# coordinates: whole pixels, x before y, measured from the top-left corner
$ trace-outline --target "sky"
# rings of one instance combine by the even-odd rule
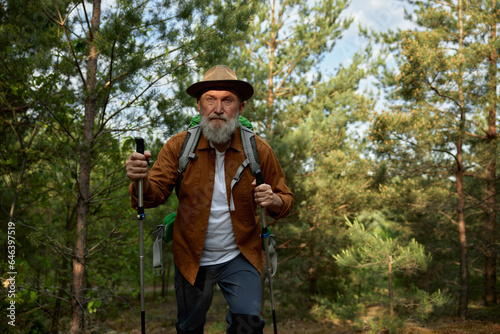
[[[341,63],[348,64],[354,53],[366,45],[366,40],[360,36],[358,26],[360,25],[379,31],[387,31],[389,28],[394,30],[398,28],[405,29],[411,28],[413,24],[404,18],[404,6],[409,7],[406,1],[398,0],[351,0],[351,5],[344,11],[343,15],[353,17],[354,20],[350,27],[344,34],[343,38],[337,42],[332,53],[325,57],[323,69],[328,72],[331,71]]]
[[[346,67],[350,65],[353,55],[367,45],[367,40],[363,37],[359,35],[359,25],[377,31],[382,31],[402,29],[404,30],[414,28],[415,24],[406,19],[404,11],[412,8],[406,0],[351,0],[351,4],[347,9],[343,11],[343,16],[350,17],[354,19],[349,29],[344,32],[343,36],[336,44],[332,52],[325,56],[320,68],[324,76],[335,75],[337,70],[341,64]],[[370,77],[361,81],[359,91],[377,91],[373,85],[375,79]],[[375,109],[383,109],[386,102],[382,92],[379,92],[378,99],[375,105]],[[374,55],[377,51],[378,47],[374,44],[373,49]],[[391,65],[391,56],[386,61],[389,66]]]

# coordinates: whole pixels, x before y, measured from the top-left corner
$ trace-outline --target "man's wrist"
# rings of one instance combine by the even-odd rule
[[[273,199],[271,204],[267,209],[272,212],[276,213],[280,213],[282,209],[283,205],[283,201],[280,196],[274,193],[273,194]]]

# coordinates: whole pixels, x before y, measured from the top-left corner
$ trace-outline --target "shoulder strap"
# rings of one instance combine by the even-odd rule
[[[254,176],[257,171],[260,171],[260,162],[258,154],[254,132],[250,129],[244,126],[240,122],[240,129],[242,142],[245,155],[246,159],[248,160],[251,171]]]
[[[232,192],[233,187],[240,181],[243,172],[246,167],[249,166],[252,173],[255,176],[261,172],[260,167],[260,162],[258,154],[254,132],[240,123],[240,128],[242,144],[244,152],[246,158],[240,166],[235,174],[231,183],[230,211],[235,211],[235,207],[234,200]]]
[[[182,178],[182,174],[185,170],[191,158],[192,159],[198,158],[194,152],[197,146],[201,133],[201,128],[199,124],[195,126],[191,127],[187,130],[187,134],[183,144],[179,158],[179,165],[178,169],[179,175],[179,179]]]

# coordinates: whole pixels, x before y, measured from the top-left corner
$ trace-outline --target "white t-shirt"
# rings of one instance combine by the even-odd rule
[[[236,257],[240,252],[237,246],[228,205],[224,170],[225,152],[220,152],[215,149],[216,155],[215,177],[211,208],[203,251],[201,257],[200,265],[203,266],[219,264],[226,262]]]

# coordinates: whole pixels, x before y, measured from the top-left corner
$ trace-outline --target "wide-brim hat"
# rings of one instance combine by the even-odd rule
[[[237,91],[241,100],[246,101],[253,95],[254,91],[252,85],[247,82],[237,79],[235,72],[225,65],[216,65],[207,71],[201,81],[193,84],[187,88],[186,92],[192,97],[199,98],[206,90],[233,90]]]

